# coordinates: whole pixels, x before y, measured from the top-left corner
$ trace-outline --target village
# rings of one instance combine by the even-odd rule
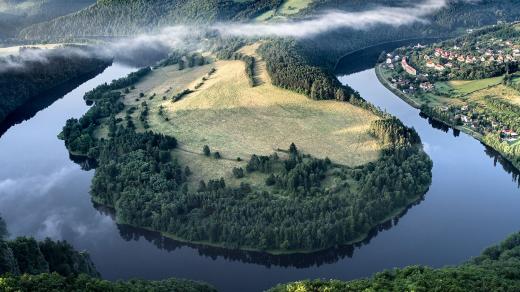
[[[426,96],[430,97],[450,95],[452,93],[439,90],[435,85],[439,82],[457,79],[457,72],[464,68],[469,71],[496,72],[507,71],[510,67],[517,69],[520,62],[520,39],[507,39],[491,38],[478,38],[476,42],[464,42],[460,44],[440,44],[432,46],[425,46],[420,44],[404,49],[399,49],[391,53],[387,53],[383,62],[380,66],[387,72],[389,86],[414,100]],[[498,133],[500,141],[512,144],[519,142],[519,134],[496,118],[480,103],[463,101],[461,105],[452,105],[436,106],[428,110],[435,117],[448,122],[453,125],[464,127],[483,135],[487,133]]]

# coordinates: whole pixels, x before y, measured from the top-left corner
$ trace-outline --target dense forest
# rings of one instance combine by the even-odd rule
[[[33,24],[48,20],[80,10],[96,2],[93,0],[77,0],[73,1],[65,0],[5,0],[0,2],[0,40],[15,37],[21,29]]]
[[[326,280],[304,281],[281,285],[271,289],[272,292],[279,292],[314,291],[318,292],[325,291],[516,291],[520,290],[520,232],[511,236],[498,245],[488,248],[479,256],[459,266],[436,269],[419,266],[412,266],[401,269],[390,270],[379,273],[369,279],[356,280],[347,282],[335,280]]]
[[[39,242],[32,238],[24,237],[20,237],[13,240],[7,240],[8,231],[4,220],[0,216],[0,275],[7,273],[14,275],[19,275],[28,274],[35,275],[43,273],[57,273],[66,277],[84,274],[94,277],[99,277],[99,274],[92,263],[88,254],[76,251],[67,242],[61,241],[56,242],[49,239]]]
[[[81,77],[85,75],[100,72],[110,65],[111,61],[105,58],[90,56],[87,52],[71,50],[67,48],[61,48],[43,51],[38,49],[27,48],[18,56],[11,56],[0,59],[0,97],[0,123],[11,112],[28,101],[52,89],[57,86]]]
[[[381,115],[387,121],[382,124],[374,124],[372,133],[386,144],[381,159],[366,165],[354,168],[338,165],[327,159],[321,160],[299,152],[296,145],[291,145],[287,155],[261,157],[253,155],[246,169],[235,169],[237,179],[252,172],[262,172],[266,177],[265,185],[251,185],[243,183],[238,187],[229,187],[223,179],[209,178],[200,182],[197,188],[190,187],[187,180],[191,174],[188,165],[182,165],[176,160],[173,151],[178,144],[175,138],[149,132],[137,132],[128,111],[125,118],[115,118],[123,109],[121,98],[131,84],[148,73],[150,69],[144,69],[109,85],[103,85],[86,94],[85,99],[95,105],[81,118],[69,120],[60,136],[73,154],[87,156],[98,163],[91,189],[94,201],[115,208],[118,222],[165,232],[189,241],[216,244],[232,248],[247,248],[270,251],[316,250],[361,239],[374,227],[424,194],[431,182],[431,162],[420,146],[420,140],[414,130],[407,128],[397,120]],[[333,77],[314,67],[309,67],[302,61],[296,64],[297,68],[303,68],[302,75],[311,73],[320,74],[325,82],[338,85]],[[108,125],[108,139],[96,139],[95,130],[101,124]],[[299,85],[289,85],[290,89],[297,90]],[[331,93],[348,88],[338,87]],[[271,56],[266,54],[269,65]],[[312,89],[308,93],[313,98]],[[389,134],[381,134],[388,130]]]
[[[242,21],[251,19],[264,12],[281,6],[282,0],[240,1],[162,0],[149,1],[135,0],[123,2],[113,0],[104,0],[77,13],[32,26],[23,30],[20,34],[20,38],[33,39],[40,39],[44,36],[50,39],[85,36],[130,35],[158,26],[186,23],[213,23],[219,21]],[[428,21],[402,27],[378,26],[365,30],[343,28],[321,34],[317,37],[307,38],[298,41],[313,64],[327,68],[332,71],[338,59],[346,53],[379,43],[393,41],[401,39],[443,37],[453,36],[461,33],[466,28],[474,28],[497,23],[497,21],[512,21],[520,17],[520,2],[511,0],[484,0],[475,5],[457,1],[450,2],[448,6],[428,17]],[[377,5],[394,6],[403,6],[417,3],[409,0],[394,1],[382,0],[360,1],[316,0],[310,6],[294,16],[304,18],[321,11],[337,10],[358,11],[369,9]]]
[[[139,292],[143,291],[164,292],[214,292],[217,290],[206,284],[185,280],[170,279],[166,280],[158,281],[132,280],[123,282],[123,281],[112,282],[95,278],[89,277],[83,274],[76,277],[65,277],[55,273],[50,274],[46,273],[37,275],[26,275],[18,276],[8,275],[0,276],[0,290],[5,291],[30,292],[39,291],[75,292],[90,291],[117,292]]]
[[[240,1],[206,0],[156,0],[152,1],[136,0],[127,1],[113,0],[99,0],[96,4],[76,13],[47,22],[31,26],[20,33],[20,38],[31,39],[40,39],[44,37],[56,38],[67,37],[94,36],[125,36],[147,31],[166,25],[204,23],[213,23],[218,21],[243,20],[252,18],[281,4],[281,0]]]

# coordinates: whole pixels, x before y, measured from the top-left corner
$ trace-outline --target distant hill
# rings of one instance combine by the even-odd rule
[[[18,17],[16,16],[5,13],[0,13],[0,39],[5,38],[12,34],[12,33],[15,29],[15,25],[18,20]]]
[[[252,19],[264,13],[281,7],[285,2],[284,0],[107,0],[98,0],[96,4],[88,7],[78,12],[45,22],[33,25],[21,31],[20,37],[26,39],[49,39],[92,36],[125,36],[147,31],[160,26],[184,23],[210,23],[218,21],[242,21]],[[463,33],[468,28],[474,28],[497,23],[497,21],[511,21],[520,19],[520,0],[482,0],[477,2],[449,1],[449,5],[428,17],[428,22],[399,27],[377,27],[364,31],[344,28],[328,32],[303,42],[311,55],[318,56],[315,61],[316,65],[325,65],[331,69],[340,56],[351,51],[381,42],[392,41],[400,39],[432,37],[449,37]],[[359,11],[383,5],[390,6],[406,7],[418,2],[409,0],[313,0],[306,8],[291,16],[304,18],[322,11],[332,10]]]
[[[95,0],[17,0],[0,0],[0,39],[10,37],[16,36],[20,30],[32,24],[45,21],[80,10],[95,3]]]
[[[43,23],[34,25],[22,31],[19,36],[28,39],[38,39],[44,36],[57,38],[61,37],[88,36],[114,36],[129,35],[150,30],[159,26],[187,23],[210,23],[218,21],[241,20],[252,18],[281,4],[283,0],[261,0],[257,1],[231,0],[98,0],[96,4],[78,12]]]
[[[406,39],[419,38],[452,37],[465,33],[467,29],[477,28],[502,22],[520,21],[520,1],[514,0],[481,0],[472,2],[450,1],[448,6],[427,17],[427,22],[398,27],[386,26],[380,26],[367,30],[341,29],[323,34],[315,38],[304,40],[303,44],[316,65],[325,66],[332,68],[341,56],[352,51],[380,43]],[[356,0],[347,1],[335,0],[317,0],[304,12],[309,14],[313,11],[326,10],[358,10],[365,9],[369,6],[379,5],[404,6],[412,2],[406,0],[374,0],[370,1]]]

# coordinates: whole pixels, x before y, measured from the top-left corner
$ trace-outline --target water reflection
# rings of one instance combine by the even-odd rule
[[[9,115],[6,118],[0,125],[0,138],[13,126],[29,120],[35,116],[40,111],[50,106],[57,100],[62,98],[82,84],[100,74],[105,69],[102,69],[97,71],[90,73],[69,81],[37,97],[33,98],[28,102],[14,111]]]
[[[506,159],[498,152],[492,148],[482,143],[482,144],[485,148],[485,152],[487,156],[493,159],[493,164],[496,168],[499,164],[505,172],[509,173],[512,177],[512,181],[517,183],[518,188],[520,188],[520,172],[511,162]]]
[[[425,197],[421,197],[418,201],[408,207],[396,217],[381,224],[371,230],[367,238],[356,244],[340,246],[313,253],[303,254],[274,255],[262,252],[247,251],[235,249],[230,249],[190,243],[178,241],[161,235],[161,233],[127,225],[117,224],[117,228],[121,237],[126,241],[139,241],[143,238],[158,248],[168,252],[173,252],[184,247],[188,247],[197,250],[199,255],[216,260],[220,258],[231,261],[261,265],[269,268],[274,266],[286,268],[293,268],[302,269],[312,267],[319,267],[326,264],[331,264],[344,259],[353,257],[355,250],[370,244],[371,240],[376,237],[379,233],[391,229],[398,225],[400,219],[407,214],[409,210],[423,201]],[[102,214],[110,217],[115,221],[115,213],[114,209],[93,202],[93,206]]]

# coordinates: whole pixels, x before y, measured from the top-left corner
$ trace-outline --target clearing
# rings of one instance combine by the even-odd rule
[[[268,11],[262,14],[255,19],[259,21],[285,20],[286,18],[296,14],[302,10],[308,7],[314,0],[286,0],[279,8]]]

